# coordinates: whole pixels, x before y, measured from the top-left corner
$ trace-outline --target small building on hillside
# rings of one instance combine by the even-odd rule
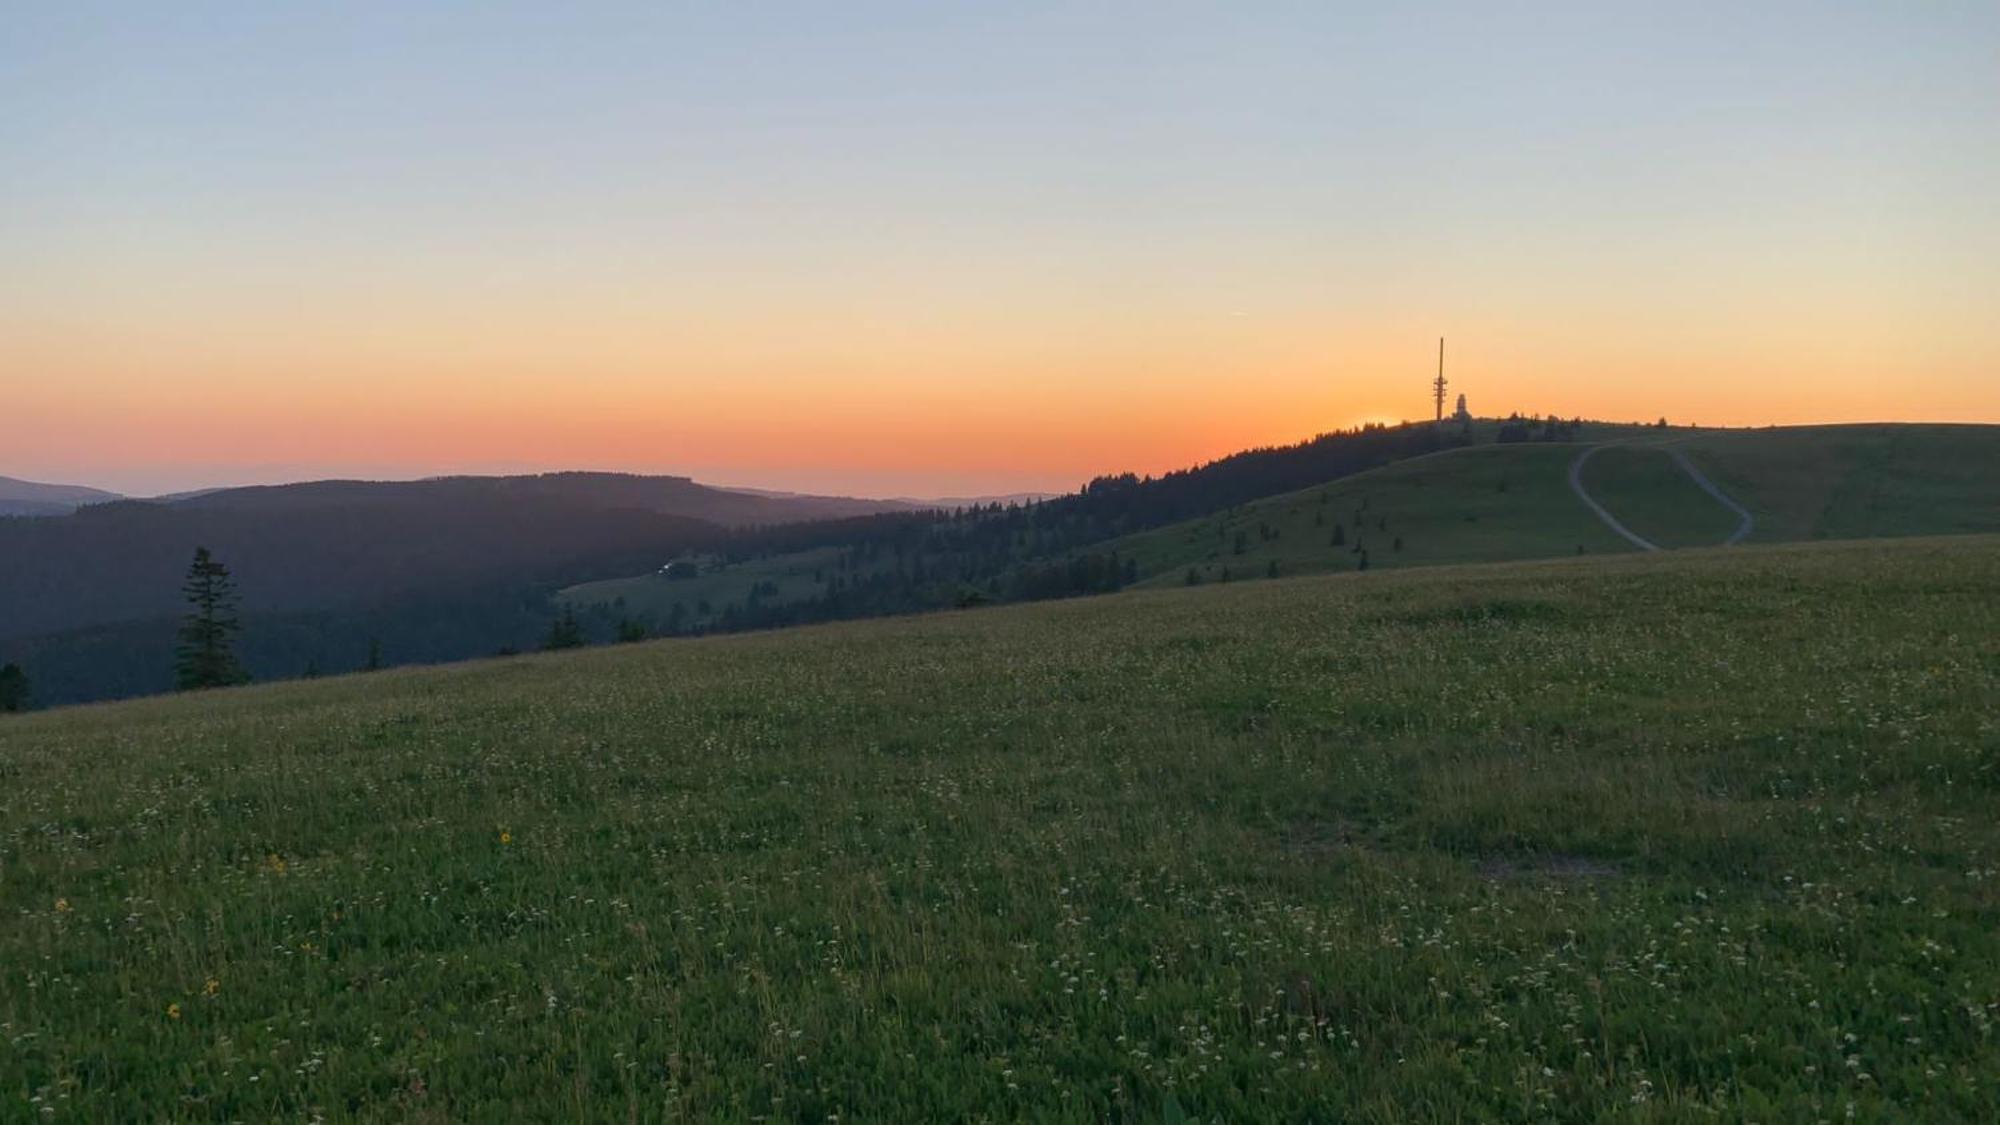
[[[1473,419],[1468,410],[1466,397],[1464,393],[1460,393],[1457,398],[1456,408],[1452,418],[1455,422],[1468,423]]]

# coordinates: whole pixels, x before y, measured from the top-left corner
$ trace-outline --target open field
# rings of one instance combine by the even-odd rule
[[[559,600],[577,607],[604,605],[615,611],[649,615],[658,622],[680,621],[689,628],[712,623],[726,605],[745,601],[756,591],[766,605],[780,605],[810,599],[824,592],[824,576],[838,571],[841,548],[822,547],[711,569],[688,579],[670,579],[658,573],[579,584],[560,591]]]
[[[1714,431],[1697,434],[1678,443],[1716,483],[1753,512],[1758,523],[1750,542],[1990,532],[2000,530],[2000,426],[1883,424]]]
[[[1114,553],[1135,565],[1137,586],[1154,587],[1356,571],[1421,566],[1625,553],[1639,548],[1606,526],[1573,492],[1567,475],[1580,454],[1592,449],[1580,482],[1614,519],[1651,544],[1667,549],[1723,545],[1739,532],[1740,514],[1702,489],[1675,458],[1681,455],[1754,516],[1747,542],[2000,532],[2000,426],[1900,424],[1708,430],[1583,423],[1575,441],[1496,443],[1502,423],[1485,419],[1474,424],[1475,445],[1409,459],[1159,527],[1020,559],[1021,565],[1057,564],[1080,553]],[[559,601],[614,617],[630,612],[675,632],[713,628],[731,607],[793,605],[825,595],[842,551],[829,547],[706,569],[697,580],[671,581],[655,574],[576,585],[559,591]],[[883,559],[843,574],[851,580],[895,568],[899,560]],[[1001,597],[1005,582],[979,591]],[[956,572],[958,560],[947,560],[940,573]]]
[[[1723,544],[1737,528],[1738,516],[1701,489],[1665,451],[1678,448],[1756,518],[1748,542],[2000,532],[2000,426],[1880,425],[1701,431],[1615,431],[1584,467],[1583,482],[1592,496],[1629,529],[1665,549]],[[1110,545],[1138,560],[1144,586],[1184,585],[1190,567],[1203,582],[1266,578],[1275,562],[1280,576],[1355,570],[1363,546],[1371,569],[1626,552],[1636,548],[1604,526],[1569,490],[1566,473],[1585,443],[1479,445],[1403,462],[1199,519],[1126,537]],[[1342,523],[1340,544],[1332,543],[1334,525]]]
[[[1738,516],[1705,492],[1661,444],[1617,444],[1598,449],[1583,466],[1580,480],[1590,494],[1609,509],[1623,526],[1662,549],[1715,546],[1725,542],[1738,524]]]
[[[1986,1120],[2000,1093],[2000,591],[2000,538],[1689,551],[1212,586],[764,634],[676,641],[32,714],[0,726],[0,1117],[26,1120],[221,1119],[1372,1120],[1524,1118]]]
[[[1111,545],[1137,560],[1146,586],[1184,585],[1189,567],[1205,582],[1266,577],[1275,562],[1280,576],[1357,570],[1364,549],[1371,569],[1618,553],[1635,550],[1580,503],[1568,486],[1567,471],[1580,446],[1557,443],[1476,446],[1401,462],[1324,485],[1249,504],[1217,515],[1127,537]]]

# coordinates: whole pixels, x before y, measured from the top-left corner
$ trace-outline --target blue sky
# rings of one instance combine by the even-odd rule
[[[23,406],[0,425],[0,472],[176,486],[235,475],[571,463],[602,433],[616,467],[677,468],[785,487],[1050,487],[1098,468],[1163,468],[1245,444],[1418,409],[1406,385],[1439,333],[1463,339],[1465,372],[1493,406],[1744,422],[1903,416],[1997,420],[2000,265],[2000,5],[1945,5],[464,5],[18,5],[0,36],[0,331],[0,374]],[[1009,457],[1050,415],[1072,420],[1065,447],[1104,430],[1107,410],[1145,395],[1145,436],[1108,435],[1088,454]],[[184,445],[130,437],[189,429],[161,381],[241,408]],[[328,388],[353,385],[429,418],[427,447]],[[967,405],[1026,395],[1039,403],[968,426]],[[903,427],[945,437],[892,458]],[[873,408],[821,426],[831,397]],[[537,438],[532,413],[566,436]],[[273,426],[300,439],[266,449]]]

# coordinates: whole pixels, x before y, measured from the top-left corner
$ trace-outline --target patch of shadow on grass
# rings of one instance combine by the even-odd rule
[[[1592,882],[1618,878],[1625,873],[1618,865],[1602,859],[1570,853],[1550,853],[1524,856],[1488,856],[1477,861],[1475,870],[1483,878],[1496,881],[1531,881]]]

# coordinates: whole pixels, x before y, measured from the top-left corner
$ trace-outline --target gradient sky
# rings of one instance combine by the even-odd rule
[[[1423,416],[1437,335],[1450,337],[1449,374],[1475,410],[1747,424],[1886,419],[2000,421],[2000,3],[1290,5],[422,4],[9,4],[0,25],[0,474],[148,492],[250,480],[578,467],[681,472],[720,482],[828,491],[929,494],[1069,488],[1097,471],[1155,471],[1357,422]]]

